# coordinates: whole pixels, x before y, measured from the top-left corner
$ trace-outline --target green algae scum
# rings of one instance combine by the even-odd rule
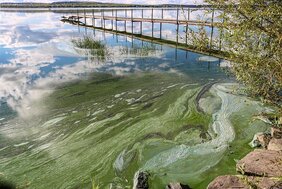
[[[190,52],[180,51],[175,58],[170,58],[174,55],[175,49],[163,46],[161,51],[158,46],[148,49],[151,45],[147,44],[142,48],[139,40],[133,46],[125,40],[115,44],[116,38],[106,37],[105,44],[98,44],[107,52],[102,59],[95,59],[96,53],[90,53],[90,58],[82,54],[84,45],[73,47],[74,38],[80,39],[81,35],[74,32],[77,28],[59,23],[41,35],[46,37],[34,42],[28,39],[11,52],[15,45],[6,42],[0,47],[6,55],[1,65],[4,71],[0,73],[1,88],[0,125],[0,181],[13,183],[17,188],[45,189],[56,188],[68,189],[87,188],[133,188],[136,176],[141,171],[149,172],[149,186],[153,189],[165,188],[169,182],[181,182],[193,188],[206,188],[209,182],[219,175],[233,173],[235,162],[251,150],[248,144],[256,132],[268,130],[268,126],[261,121],[252,119],[254,115],[272,110],[241,93],[241,86],[229,79],[217,64],[218,59]],[[28,31],[32,37],[39,36],[33,24],[25,21],[30,27],[15,27],[15,31],[20,32]],[[43,13],[55,20],[60,16],[54,13]],[[62,37],[56,31],[68,31],[69,35]],[[3,17],[17,16],[15,13],[1,13]],[[38,16],[35,12],[23,16],[22,20],[26,17]],[[15,72],[20,83],[12,82]],[[2,35],[10,37],[11,33],[3,31]],[[49,19],[41,18],[47,23]],[[102,61],[97,65],[94,61]]]

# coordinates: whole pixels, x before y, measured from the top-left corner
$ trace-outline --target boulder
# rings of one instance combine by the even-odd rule
[[[192,189],[187,185],[186,185],[179,183],[169,183],[166,187],[166,189]]]
[[[231,175],[227,175],[225,176],[220,176],[216,178],[208,185],[207,189],[224,189],[233,188],[248,189],[251,187],[245,182],[237,176]]]
[[[248,183],[250,183],[251,184],[249,185],[256,186],[252,188],[263,189],[281,189],[282,187],[282,181],[276,178],[263,177],[259,177],[249,176],[247,178]]]
[[[268,150],[281,151],[282,151],[282,139],[278,139],[274,138],[272,139],[271,139],[269,144],[267,148]]]
[[[249,144],[250,146],[254,148],[256,147],[260,147],[260,146],[264,148],[267,148],[267,144],[268,145],[271,138],[271,135],[266,133],[257,133],[254,137],[252,141]]]
[[[282,151],[276,151],[268,150],[256,149],[248,154],[242,159],[237,163],[236,168],[237,171],[244,175],[255,176],[277,177],[279,177],[282,175]]]
[[[149,187],[149,185],[148,181],[150,174],[148,172],[144,172],[140,171],[141,172],[137,172],[135,175],[134,180],[134,187],[132,188],[137,189],[148,189]]]
[[[271,136],[274,138],[278,139],[282,139],[282,128],[275,127],[271,127]]]

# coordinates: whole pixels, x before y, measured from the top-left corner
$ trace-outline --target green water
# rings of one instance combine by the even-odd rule
[[[44,114],[35,119],[22,121],[21,128],[28,122],[27,131],[15,141],[8,141],[13,144],[1,149],[2,158],[0,164],[1,173],[6,178],[15,182],[21,188],[91,188],[91,182],[99,183],[100,188],[132,188],[134,174],[139,170],[145,170],[150,172],[150,188],[163,188],[168,182],[175,181],[186,183],[196,188],[204,188],[210,180],[218,174],[234,172],[234,159],[239,158],[249,150],[246,145],[254,132],[266,129],[263,127],[254,129],[248,123],[250,119],[250,113],[246,114],[243,120],[237,117],[242,117],[242,113],[235,113],[231,116],[237,136],[228,149],[220,149],[221,145],[215,147],[210,138],[220,138],[215,135],[211,137],[207,132],[213,121],[212,115],[196,111],[196,97],[202,86],[194,83],[190,83],[188,78],[174,74],[160,73],[153,72],[136,74],[120,77],[107,74],[94,74],[92,78],[88,80],[79,81],[58,87],[55,92],[39,103],[35,103],[33,108],[37,109],[36,105],[45,110]],[[241,110],[255,112],[262,110],[262,108],[252,110],[256,103],[251,102],[247,105],[242,105]],[[211,93],[206,95],[213,99],[220,99]],[[162,160],[162,154],[171,151],[166,158]],[[184,155],[185,149],[191,147],[192,151]],[[179,148],[184,150],[178,153]],[[230,150],[235,151],[230,155]]]
[[[247,143],[251,141],[254,134],[269,129],[263,122],[253,120],[253,116],[261,112],[269,111],[264,105],[239,93],[240,87],[221,70],[222,60],[212,57],[138,40],[128,37],[88,30],[60,22],[61,15],[57,13],[0,12],[0,59],[0,183],[4,180],[13,183],[19,188],[42,189],[65,189],[92,188],[93,185],[108,189],[133,188],[135,175],[140,171],[150,172],[149,183],[151,189],[162,189],[170,182],[180,182],[189,185],[193,188],[205,188],[216,176],[230,173],[235,174],[235,162],[251,150]],[[101,58],[87,49],[75,46],[73,41],[83,39],[86,35],[100,42],[104,52]],[[169,34],[175,29],[167,26],[165,31]]]

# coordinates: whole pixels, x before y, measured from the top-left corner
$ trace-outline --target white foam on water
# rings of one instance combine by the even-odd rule
[[[28,144],[30,142],[22,142],[24,143],[16,144],[15,143],[14,147],[20,147]]]
[[[173,84],[175,85],[171,85],[165,88],[168,88],[166,89],[172,88],[179,85],[180,84]]]
[[[124,95],[125,93],[126,95],[126,92],[122,92],[124,93],[117,94],[113,97],[118,98]]]
[[[94,116],[105,111],[103,108],[102,110],[94,111],[96,112],[92,113],[92,116]]]
[[[41,126],[43,127],[47,127],[52,126],[66,118],[66,116],[62,116],[64,117],[58,117],[50,120],[46,122]]]
[[[226,92],[227,90],[228,84],[214,84],[211,91],[221,98],[222,102],[221,109],[213,114],[213,121],[212,128],[217,137],[208,142],[199,144],[194,146],[190,146],[182,144],[162,152],[148,160],[140,170],[149,170],[156,169],[168,166],[173,163],[179,160],[187,158],[190,156],[196,157],[194,156],[206,155],[214,153],[218,153],[224,151],[227,147],[229,143],[233,141],[235,137],[235,133],[229,118],[231,114],[239,110],[245,103],[245,99],[239,96],[236,96]]]

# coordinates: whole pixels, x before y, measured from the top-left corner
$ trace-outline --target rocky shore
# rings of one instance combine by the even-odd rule
[[[253,142],[252,140],[252,145],[256,147],[261,147],[260,149],[256,149],[248,154],[243,158],[236,163],[236,169],[239,174],[237,175],[230,175],[220,176],[216,178],[208,185],[208,189],[220,189],[235,188],[248,189],[252,188],[259,189],[282,189],[282,128],[271,127],[271,134],[260,133],[255,136]]]

